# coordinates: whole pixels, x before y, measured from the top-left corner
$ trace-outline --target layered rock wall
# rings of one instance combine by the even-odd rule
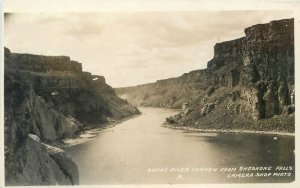
[[[69,156],[62,150],[51,145],[64,139],[73,137],[87,126],[104,123],[109,119],[118,119],[139,113],[137,109],[123,100],[117,97],[113,89],[107,85],[103,76],[99,76],[86,72],[82,72],[82,66],[80,63],[73,61],[68,57],[42,56],[27,54],[21,54],[11,53],[9,49],[5,48],[5,157],[5,163],[6,185],[35,185],[78,184],[79,180],[77,167]]]
[[[221,103],[225,108],[223,114],[230,112],[238,116],[244,116],[253,120],[265,119],[293,111],[294,107],[294,19],[276,20],[266,24],[258,24],[245,29],[245,37],[216,44],[214,48],[214,57],[207,64],[207,69],[193,71],[177,78],[158,81],[156,83],[128,88],[121,88],[116,90],[118,94],[127,97],[130,103],[132,101],[136,104],[151,106],[161,106],[175,108],[180,108],[184,103],[188,103],[191,110],[199,109],[189,115],[182,114],[183,119],[198,119],[201,115],[201,110],[210,103]],[[172,105],[160,105],[168,100]],[[143,88],[143,92],[140,92],[140,88]],[[173,100],[177,102],[174,106]],[[216,106],[215,110],[220,108]],[[139,96],[134,98],[131,96]],[[224,118],[228,118],[224,114]]]
[[[176,78],[172,78],[164,80],[160,80],[155,83],[148,84],[137,86],[132,87],[120,88],[115,89],[117,94],[122,98],[126,99],[131,103],[137,106],[141,105],[144,106],[162,107],[173,108],[181,108],[182,104],[187,101],[199,95],[199,92],[203,92],[208,86],[206,76],[210,74],[205,70],[198,70],[185,74],[180,77]]]

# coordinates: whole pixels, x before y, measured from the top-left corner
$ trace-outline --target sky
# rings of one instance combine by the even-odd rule
[[[105,12],[83,13],[15,13],[5,14],[4,23],[4,45],[16,53],[28,53],[41,55],[61,55],[70,56],[71,59],[82,63],[83,69],[95,75],[102,75],[106,78],[106,82],[113,87],[121,87],[138,85],[172,77],[176,77],[193,70],[206,68],[208,61],[213,58],[213,51],[215,43],[236,39],[244,36],[244,29],[255,24],[266,23],[275,20],[294,17],[292,12],[286,11],[197,11],[193,12],[183,11],[177,12],[167,11],[165,12]]]

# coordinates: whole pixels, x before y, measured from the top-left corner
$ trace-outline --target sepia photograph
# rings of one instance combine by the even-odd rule
[[[31,9],[6,2],[2,11],[3,86],[3,122],[3,178],[3,186],[102,185],[190,185],[199,184],[260,185],[271,186],[267,183],[295,188],[296,179],[295,130],[296,111],[295,83],[296,29],[299,25],[295,12],[296,3],[291,2],[271,8],[264,6],[257,8],[237,8],[229,4],[223,8],[173,8],[138,8],[143,3],[120,6],[112,11],[99,2],[99,9],[80,6],[75,10],[62,10],[72,4],[58,4],[56,9],[41,2]]]

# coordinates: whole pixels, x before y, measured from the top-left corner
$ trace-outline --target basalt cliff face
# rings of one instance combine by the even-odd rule
[[[193,71],[185,74],[177,78],[162,80],[149,84],[126,88],[120,88],[116,89],[119,96],[126,99],[134,104],[157,107],[182,108],[182,112],[175,116],[167,119],[167,121],[175,126],[189,126],[198,128],[217,129],[245,129],[283,131],[294,132],[294,108],[294,23],[294,19],[285,19],[263,24],[259,24],[245,29],[245,37],[234,40],[215,44],[213,59],[208,62],[206,69]]]
[[[79,176],[77,167],[70,157],[62,149],[52,146],[66,138],[74,137],[78,133],[91,125],[102,124],[113,119],[117,120],[140,112],[137,109],[116,95],[113,89],[105,83],[104,77],[100,76],[94,76],[87,72],[82,72],[81,64],[75,61],[71,61],[69,57],[59,56],[43,56],[27,54],[21,54],[11,53],[9,49],[5,48],[5,112],[4,116],[5,120],[5,165],[6,185],[59,185],[78,184],[79,180]]]

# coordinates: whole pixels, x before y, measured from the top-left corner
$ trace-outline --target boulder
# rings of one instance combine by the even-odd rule
[[[178,121],[183,118],[183,117],[182,113],[178,113],[180,114],[177,114],[173,116],[175,122],[176,121],[177,122]]]
[[[167,119],[166,117],[166,122],[171,123],[169,124],[174,124],[175,122],[174,118],[172,117],[168,117]]]
[[[182,111],[185,111],[186,109],[189,105],[189,103],[187,102],[185,103],[183,103],[182,106]]]
[[[202,117],[204,117],[205,116],[215,108],[215,103],[206,103],[208,104],[203,104],[205,105],[201,108],[200,115]]]
[[[71,181],[72,184],[74,185],[78,185],[79,183],[79,174],[78,169],[76,165],[68,154],[63,150],[59,148],[55,147],[45,144],[43,144],[47,151],[49,155],[57,164],[64,173]]]
[[[61,167],[49,154],[44,146],[40,141],[39,137],[35,135],[29,134],[24,143],[17,147],[13,155],[8,156],[10,159],[6,161],[5,165],[6,185],[21,185],[25,186],[40,185],[72,185],[78,181],[78,179],[71,179],[77,176],[71,177],[63,171]],[[77,169],[76,164],[72,170]],[[65,159],[66,163],[69,159]],[[76,172],[72,173],[76,175]]]
[[[192,109],[191,111],[191,108],[188,107],[184,109],[186,110],[183,111],[183,116],[187,116],[190,112],[191,114]]]

